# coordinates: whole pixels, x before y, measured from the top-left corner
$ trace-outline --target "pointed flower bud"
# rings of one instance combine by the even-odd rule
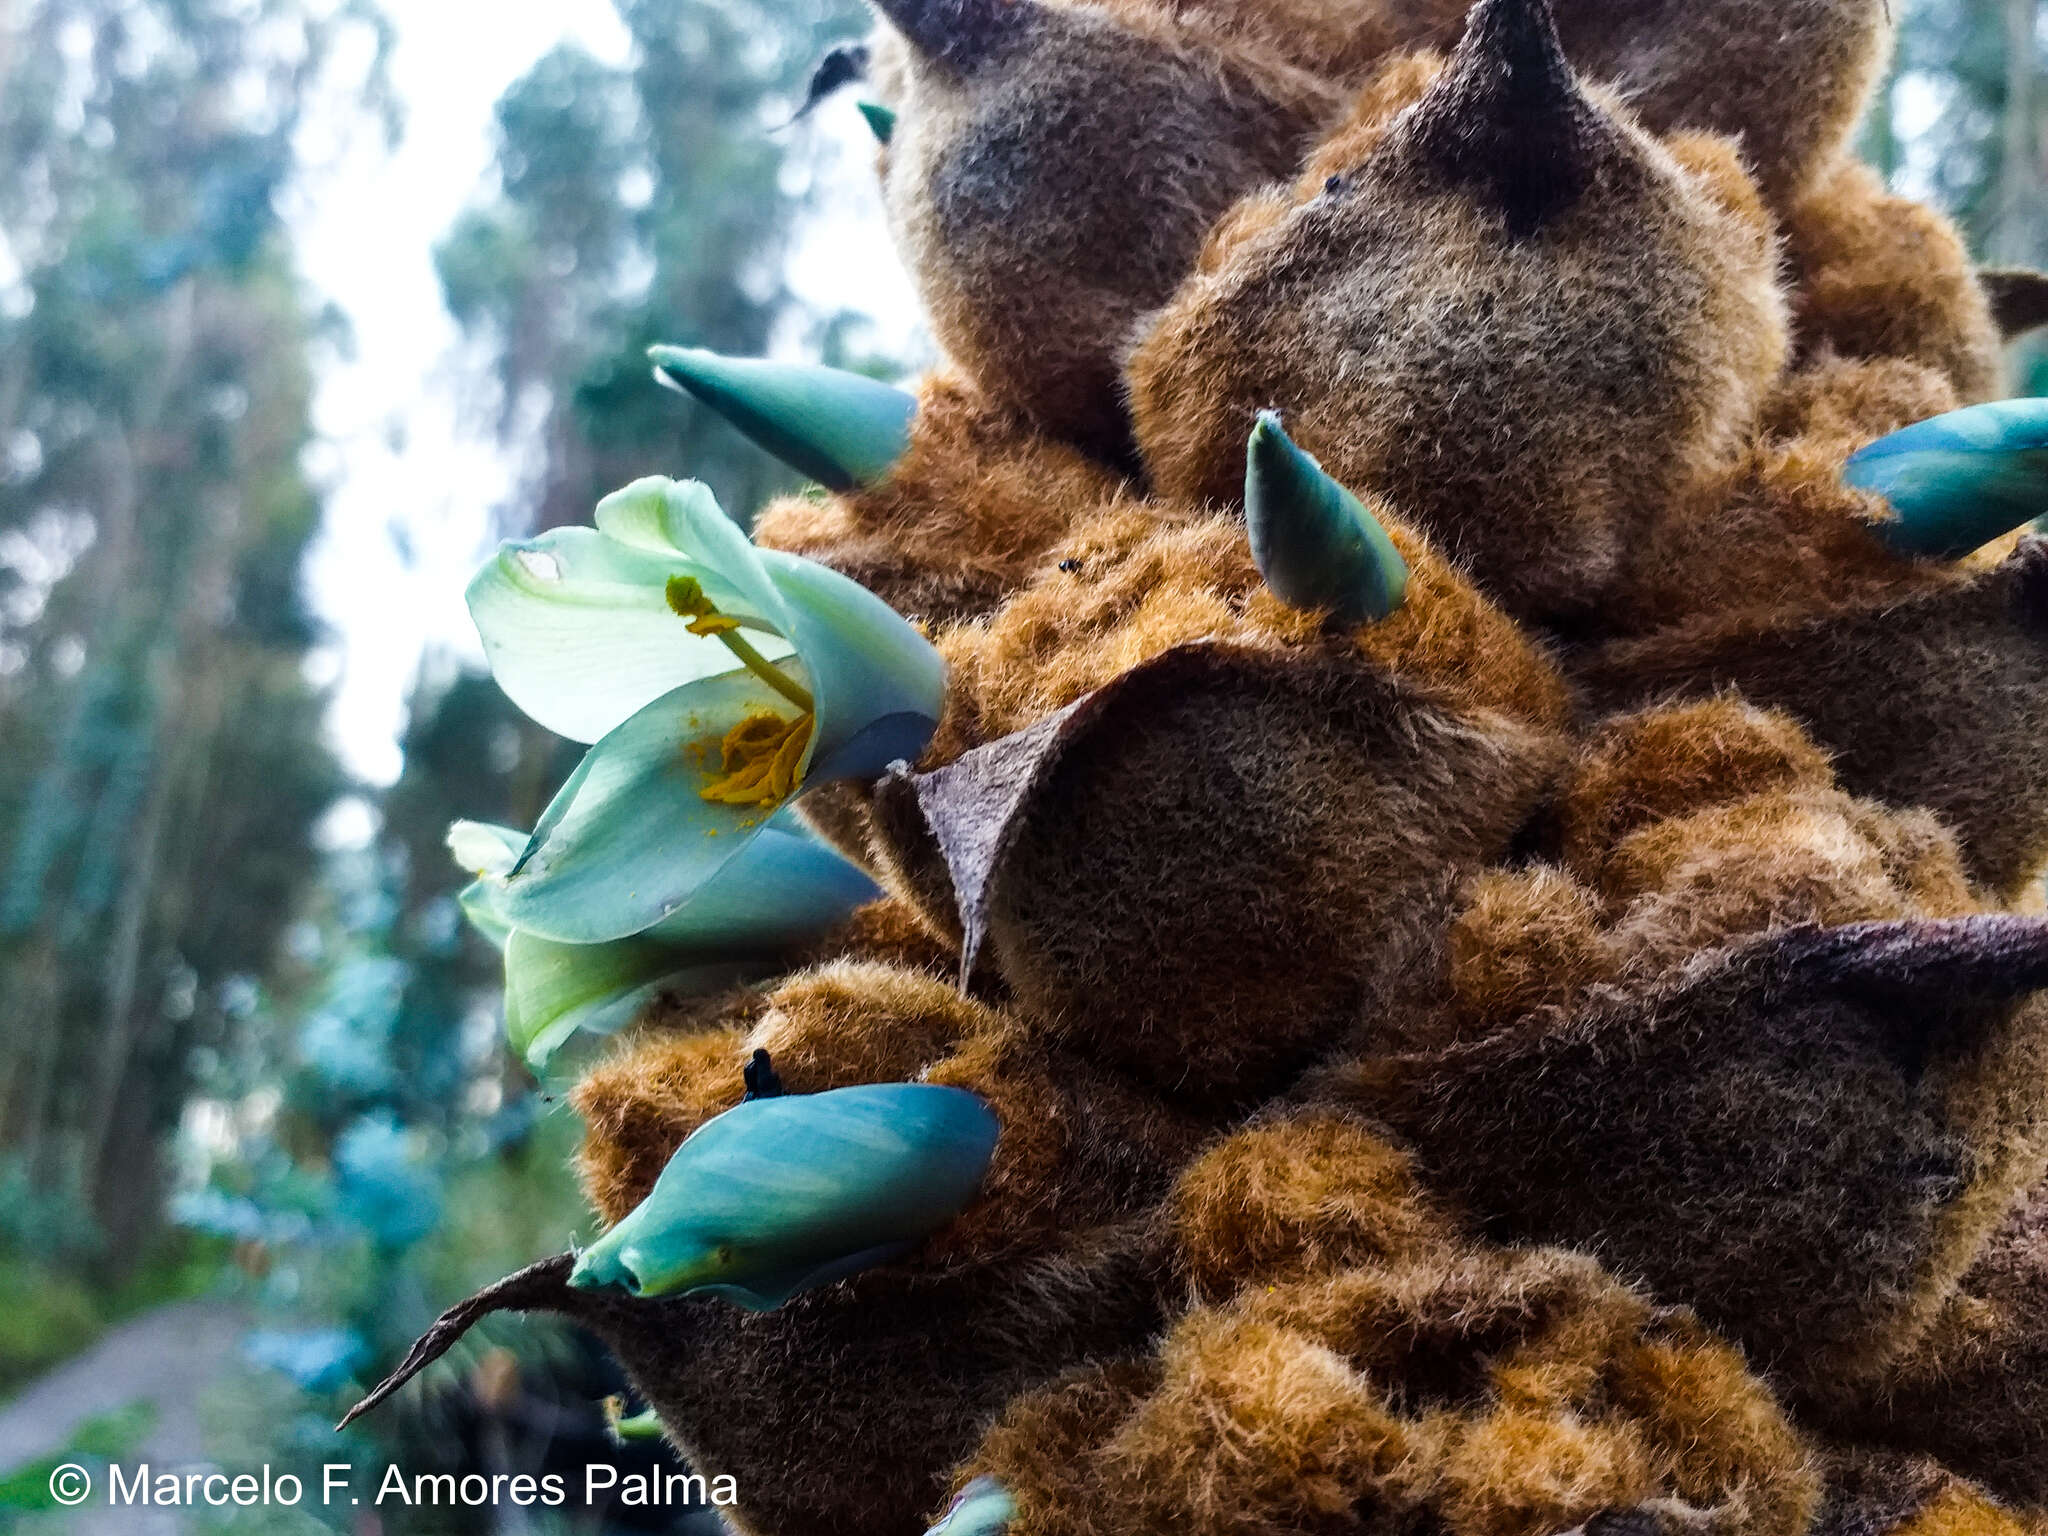
[[[771,1310],[801,1291],[897,1258],[956,1217],[971,1202],[993,1155],[999,1127],[980,1098],[959,1089],[923,1084],[886,1084],[748,1100],[703,1125],[678,1148],[645,1200],[579,1259],[569,1283],[579,1288],[620,1287],[640,1297],[713,1294],[751,1310]]]
[[[2026,398],[1970,406],[1922,421],[1871,443],[1850,458],[1843,473],[1846,484],[1884,496],[1895,516],[1873,526],[1900,553],[1942,559],[1957,559],[2006,533],[2048,513],[2048,399]]]
[[[890,108],[877,103],[862,101],[857,104],[858,110],[878,143],[886,146],[891,140],[897,120],[897,113]]]
[[[649,349],[657,381],[689,395],[719,414],[760,447],[804,475],[835,491],[850,491],[883,478],[905,451],[918,403],[913,395],[859,374],[820,366],[728,357],[705,349],[658,345]]]
[[[1276,412],[1261,411],[1248,443],[1245,506],[1253,556],[1270,589],[1284,601],[1299,608],[1327,610],[1342,624],[1384,620],[1404,603],[1409,568],[1383,526],[1356,496],[1333,479],[1286,435]]]

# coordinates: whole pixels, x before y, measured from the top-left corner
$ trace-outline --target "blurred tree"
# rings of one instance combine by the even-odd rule
[[[364,29],[375,43],[364,101],[379,105],[385,23],[365,0],[311,9],[297,0],[25,0],[0,22],[0,412],[0,1018],[0,1154],[100,1233],[104,1268],[117,1274],[140,1250],[160,1220],[162,1152],[197,1071],[229,1037],[313,869],[311,827],[345,785],[321,737],[322,700],[301,673],[315,631],[298,595],[298,567],[320,511],[299,463],[309,435],[309,345],[317,326],[294,276],[270,195],[294,169],[292,136],[343,32]]]
[[[1874,116],[1865,147],[1876,164],[1901,177],[1907,190],[1930,197],[1962,221],[1975,249],[2004,262],[2048,261],[2048,225],[2043,222],[2039,76],[2043,57],[2039,0],[1914,0],[1904,11],[1894,77]]]
[[[726,506],[743,516],[791,478],[722,424],[680,397],[651,387],[644,348],[655,341],[685,342],[742,354],[762,354],[795,310],[781,274],[786,242],[804,199],[805,167],[785,133],[811,69],[832,40],[866,29],[867,17],[851,0],[801,0],[788,6],[728,0],[613,0],[634,44],[631,61],[617,69],[569,46],[545,57],[497,103],[499,193],[463,215],[436,253],[448,309],[489,352],[498,388],[498,430],[506,442],[536,453],[528,493],[505,517],[511,532],[583,520],[598,497],[641,475],[663,471],[707,480]]]

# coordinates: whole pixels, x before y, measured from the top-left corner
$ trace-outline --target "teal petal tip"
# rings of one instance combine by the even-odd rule
[[[892,109],[877,103],[863,101],[858,103],[858,110],[878,143],[884,145],[890,143],[897,120],[897,113]]]
[[[1304,609],[1327,610],[1342,624],[1383,620],[1403,605],[1409,569],[1386,530],[1358,497],[1333,479],[1286,435],[1277,412],[1261,411],[1248,441],[1245,492],[1246,517],[1253,556],[1270,589],[1286,603]]]
[[[1871,443],[1848,460],[1843,477],[1847,485],[1883,496],[1895,516],[1873,526],[1902,554],[1941,559],[1957,559],[2048,512],[2048,398],[2026,398],[1975,405],[1922,421]]]
[[[832,491],[851,491],[882,479],[906,450],[918,403],[913,395],[859,374],[820,366],[728,357],[705,349],[658,345],[648,349],[658,379],[712,409],[766,451]]]
[[[679,1147],[645,1201],[580,1257],[569,1283],[580,1288],[617,1287],[641,1297],[711,1295],[757,1310],[771,1310],[798,1293],[897,1258],[959,1215],[972,1199],[993,1156],[999,1126],[985,1102],[962,1090],[923,1084],[886,1084],[749,1100],[707,1122]]]
[[[970,1482],[962,1491],[939,1522],[930,1528],[926,1536],[1002,1536],[1017,1513],[1014,1499],[1000,1483],[989,1477],[979,1477]]]

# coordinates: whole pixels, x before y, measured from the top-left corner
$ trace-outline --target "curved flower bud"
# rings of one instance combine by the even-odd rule
[[[606,732],[549,804],[515,865],[491,886],[490,908],[500,922],[544,938],[581,946],[639,934],[676,916],[767,822],[768,814],[814,782],[879,775],[893,760],[916,757],[935,730],[943,701],[944,667],[931,643],[880,599],[838,573],[794,555],[755,549],[698,486],[646,479],[607,499],[598,509],[599,537],[648,562],[647,581],[663,575],[661,588],[636,591],[631,612],[644,612],[646,590],[659,590],[667,613],[666,643],[689,652],[696,677],[650,699]],[[567,672],[528,648],[517,652],[522,677],[565,681]],[[509,625],[523,612],[508,600],[486,608],[494,625]],[[705,645],[723,650],[729,669],[706,676]],[[509,638],[501,635],[493,661],[514,655]],[[641,646],[650,630],[636,626],[630,644]],[[599,631],[601,614],[577,620]]]
[[[798,1292],[894,1259],[955,1218],[972,1199],[993,1155],[999,1127],[983,1101],[964,1090],[923,1084],[885,1084],[750,1100],[705,1123],[678,1148],[645,1200],[580,1257],[569,1284],[581,1288],[616,1286],[642,1297],[705,1294],[723,1297],[751,1310],[773,1310]]]
[[[1900,553],[1953,560],[2048,512],[2048,399],[2026,398],[1975,405],[1924,420],[1871,443],[1850,458],[1843,473],[1846,484],[1884,496],[1896,517],[1872,525]]]
[[[856,373],[820,366],[728,357],[706,349],[659,345],[649,348],[658,381],[691,396],[721,416],[753,442],[800,473],[836,492],[852,491],[883,478],[905,451],[918,402],[911,394]]]
[[[1014,1499],[1002,1485],[993,1478],[983,1476],[972,1480],[961,1492],[938,1523],[931,1527],[925,1536],[1003,1536],[1017,1512]]]
[[[1270,589],[1286,603],[1303,609],[1327,610],[1342,624],[1382,620],[1403,605],[1409,568],[1385,530],[1359,498],[1328,475],[1314,459],[1289,440],[1275,411],[1261,411],[1248,442],[1244,506],[1253,556]]]
[[[857,103],[858,111],[879,144],[886,145],[892,140],[898,114],[892,109],[878,103],[864,101]]]

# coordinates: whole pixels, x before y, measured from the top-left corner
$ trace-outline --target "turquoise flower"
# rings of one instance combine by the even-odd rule
[[[936,650],[905,620],[863,587],[809,560],[753,546],[702,485],[646,478],[605,499],[591,528],[565,528],[504,547],[470,584],[469,603],[495,677],[515,703],[547,728],[594,744],[529,834],[465,823],[450,832],[457,858],[479,877],[463,896],[464,911],[506,951],[508,1027],[522,1052],[539,1060],[575,1030],[617,1027],[661,990],[706,990],[751,972],[877,893],[866,877],[810,835],[786,810],[807,786],[835,778],[877,776],[893,761],[917,756],[937,725],[945,679]]]

